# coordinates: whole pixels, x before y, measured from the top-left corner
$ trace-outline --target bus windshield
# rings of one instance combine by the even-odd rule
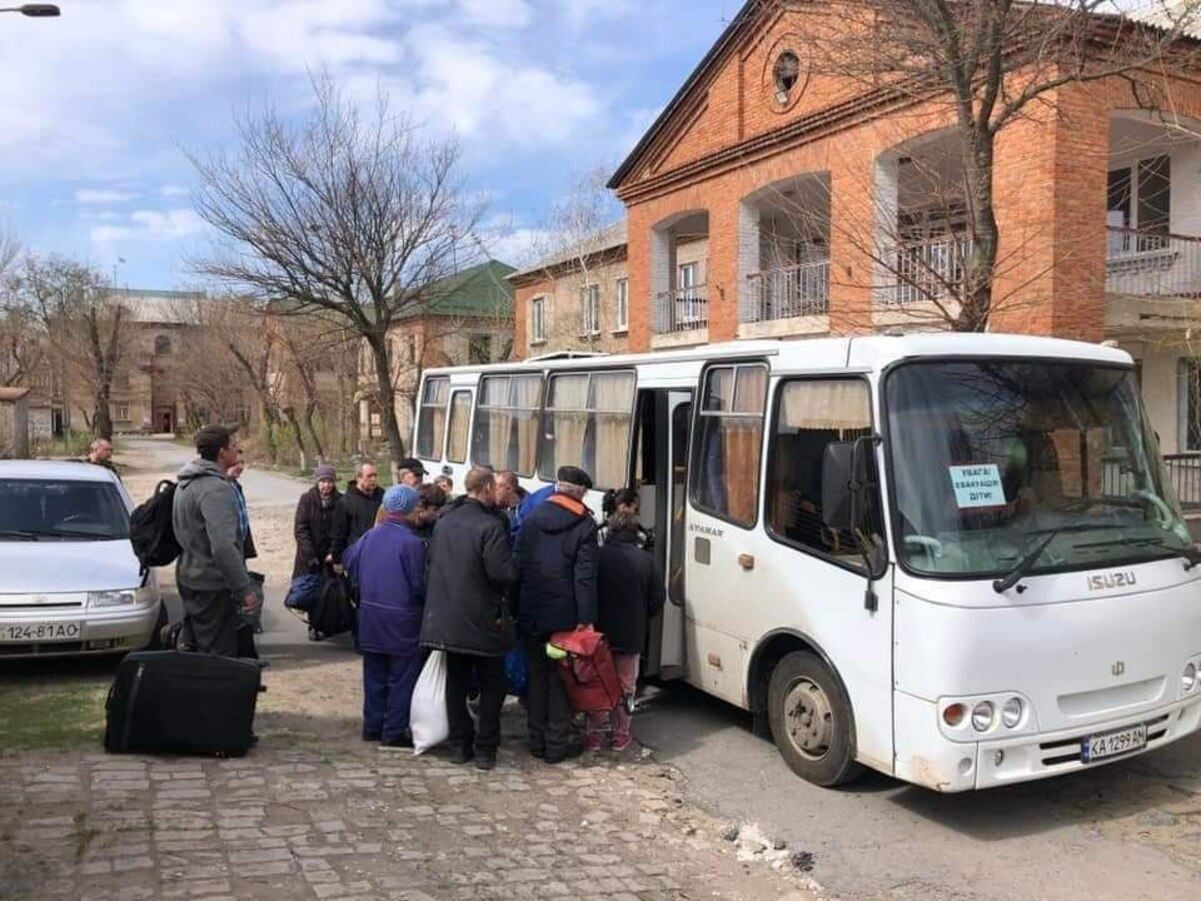
[[[1189,535],[1175,498],[1161,471],[1155,438],[1144,420],[1133,370],[1084,362],[1001,359],[912,363],[899,366],[886,380],[886,394],[898,554],[910,570],[933,575],[1001,575],[1034,552],[1026,573],[1063,571],[1168,557],[1190,549]]]

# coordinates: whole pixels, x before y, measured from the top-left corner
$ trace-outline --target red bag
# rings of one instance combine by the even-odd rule
[[[560,675],[563,680],[573,712],[609,712],[622,700],[622,691],[609,643],[603,634],[590,627],[582,630],[559,632],[550,636],[550,643],[569,654],[565,659],[558,661]]]

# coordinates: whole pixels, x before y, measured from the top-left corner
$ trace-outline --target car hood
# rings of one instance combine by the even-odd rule
[[[35,593],[45,594],[134,588],[140,584],[140,567],[129,539],[105,541],[0,541],[0,594]]]

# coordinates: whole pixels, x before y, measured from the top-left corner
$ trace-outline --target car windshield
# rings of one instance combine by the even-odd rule
[[[1029,573],[1085,568],[1166,557],[1191,548],[1189,535],[1173,493],[1162,476],[1155,439],[1144,419],[1132,370],[1082,362],[997,360],[965,362],[921,362],[899,366],[887,379],[886,392],[898,552],[909,569],[931,574],[1000,575],[1037,549]]]
[[[25,540],[116,540],[129,538],[129,515],[115,486],[108,482],[92,481],[22,479],[0,479],[0,541]]]

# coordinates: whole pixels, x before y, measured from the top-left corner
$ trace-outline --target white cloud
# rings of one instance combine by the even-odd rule
[[[531,22],[532,12],[526,0],[459,0],[460,6],[470,24],[490,28],[522,29]]]
[[[81,189],[74,192],[74,197],[77,203],[83,205],[100,205],[127,202],[139,196],[136,192],[111,189]]]
[[[155,241],[179,239],[206,232],[209,226],[192,210],[185,207],[163,211],[139,210],[131,213],[126,224],[93,226],[90,231],[90,239],[95,244],[105,244],[122,241],[142,240]]]

